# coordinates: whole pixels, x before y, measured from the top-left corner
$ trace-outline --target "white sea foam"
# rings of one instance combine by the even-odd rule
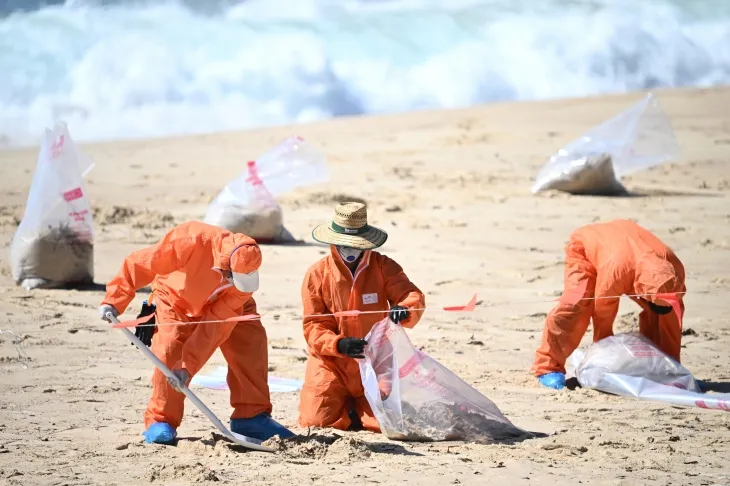
[[[710,2],[726,11],[701,11],[701,2],[614,0],[583,2],[550,1],[406,0],[391,1],[319,0],[281,0],[149,2],[74,0],[62,5],[30,9],[0,17],[0,146],[37,143],[43,128],[59,117],[67,121],[76,140],[96,140],[208,132],[328,118],[332,116],[443,107],[448,108],[500,100],[522,100],[589,95],[668,86],[709,86],[730,83],[730,2]]]

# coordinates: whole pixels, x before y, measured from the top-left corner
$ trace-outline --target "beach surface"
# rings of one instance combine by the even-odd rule
[[[341,118],[319,123],[212,135],[80,145],[97,164],[86,181],[96,223],[95,289],[25,291],[13,283],[8,260],[10,240],[22,215],[37,156],[37,149],[0,152],[0,328],[20,335],[26,369],[10,334],[0,334],[0,484],[195,484],[209,482],[240,484],[584,484],[607,485],[652,483],[686,485],[730,484],[730,413],[620,398],[583,389],[556,391],[541,388],[529,371],[546,314],[562,291],[563,247],[571,230],[589,222],[629,217],[657,234],[682,260],[688,273],[682,361],[699,379],[708,380],[716,390],[730,393],[730,319],[726,302],[730,286],[730,88],[655,91],[673,125],[683,152],[679,160],[626,178],[632,197],[614,198],[529,193],[534,177],[548,156],[589,129],[641,99],[641,94],[550,101],[496,104],[455,111],[416,112],[378,117]],[[303,380],[306,357],[301,321],[300,285],[306,269],[329,250],[311,241],[311,228],[330,219],[336,202],[362,199],[369,205],[370,222],[391,235],[381,251],[396,260],[425,293],[430,310],[409,334],[413,342],[491,399],[516,426],[542,435],[511,444],[429,443],[398,442],[367,432],[308,431],[330,437],[330,445],[315,441],[285,453],[246,452],[221,440],[208,420],[189,402],[176,447],[143,444],[142,414],[150,394],[151,363],[120,333],[99,320],[97,310],[107,283],[130,252],[156,242],[173,224],[203,217],[209,200],[252,159],[287,136],[298,134],[328,154],[331,182],[294,191],[280,198],[287,228],[306,245],[262,246],[261,290],[255,295],[269,338],[270,374]],[[297,427],[298,392],[272,393],[273,417],[302,435],[309,432]],[[230,410],[227,391],[192,388],[227,423]],[[636,330],[639,307],[624,298],[614,331]],[[477,292],[480,304],[472,315],[439,312],[442,306],[465,304]],[[218,351],[201,373],[209,373],[225,362]],[[146,295],[140,292],[125,315],[135,317]]]

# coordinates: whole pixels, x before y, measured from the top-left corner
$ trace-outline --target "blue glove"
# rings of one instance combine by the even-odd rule
[[[566,380],[565,378],[565,374],[560,372],[551,372],[546,374],[545,374],[538,377],[538,380],[543,386],[559,390],[565,387]]]

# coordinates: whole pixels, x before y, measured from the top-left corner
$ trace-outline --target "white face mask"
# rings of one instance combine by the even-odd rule
[[[227,280],[240,291],[246,293],[252,293],[258,290],[259,286],[259,275],[257,270],[248,274],[232,273],[230,278],[229,276]]]
[[[343,260],[347,263],[352,263],[356,261],[360,256],[362,254],[362,250],[346,247],[337,246],[337,251]]]

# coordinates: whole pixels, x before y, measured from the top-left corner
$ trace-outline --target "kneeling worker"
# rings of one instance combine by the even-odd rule
[[[268,359],[266,331],[259,320],[242,322],[223,322],[194,325],[198,321],[224,320],[232,317],[258,313],[252,295],[259,287],[258,269],[262,260],[260,249],[254,240],[243,234],[235,234],[218,227],[194,221],[173,227],[156,245],[136,251],[126,258],[118,275],[107,284],[107,292],[99,311],[103,320],[109,311],[116,317],[123,312],[134,298],[137,290],[152,283],[153,291],[149,302],[155,306],[157,326],[151,342],[151,350],[186,385],[219,347],[228,364],[227,380],[230,390],[230,403],[234,410],[230,420],[231,431],[261,440],[277,435],[288,437],[294,434],[272,419],[268,382]],[[146,441],[165,444],[173,443],[183,417],[185,395],[178,391],[159,370],[155,368],[152,378],[153,391],[144,416]]]
[[[679,362],[681,339],[681,317],[674,312],[670,302],[664,300],[656,294],[673,294],[681,313],[684,314],[683,294],[686,290],[684,267],[673,251],[648,230],[627,219],[585,225],[572,233],[565,249],[565,294],[582,294],[583,299],[574,305],[559,303],[547,316],[540,346],[536,353],[532,371],[542,385],[557,389],[565,386],[565,364],[569,356],[579,345],[592,318],[595,342],[613,335],[613,324],[619,309],[619,296],[627,295],[643,309],[639,317],[640,333],[656,344],[665,353]]]
[[[304,336],[308,345],[308,359],[304,384],[300,395],[299,424],[304,427],[331,427],[343,430],[363,428],[379,432],[379,426],[364,395],[357,358],[361,358],[366,343],[363,339],[375,324],[388,316],[395,323],[411,329],[419,320],[425,306],[425,298],[422,292],[413,284],[395,261],[373,250],[381,246],[388,238],[385,232],[368,224],[366,206],[359,203],[343,203],[336,207],[333,221],[316,227],[312,234],[315,240],[330,245],[330,254],[313,265],[306,274],[302,288]],[[368,311],[384,311],[340,318],[322,315],[351,310]]]

